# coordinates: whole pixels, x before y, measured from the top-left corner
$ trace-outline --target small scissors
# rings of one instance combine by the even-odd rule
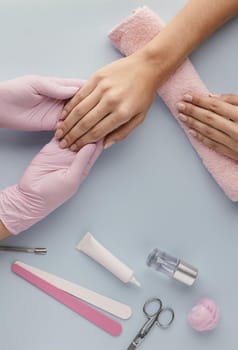
[[[169,327],[170,326],[174,319],[174,312],[172,308],[163,308],[163,306],[162,301],[158,298],[152,298],[148,300],[147,300],[144,305],[143,307],[143,311],[147,318],[148,319],[131,343],[127,350],[133,350],[137,348],[142,342],[147,334],[148,334],[153,327],[155,325],[156,325],[161,328],[165,329]],[[160,321],[160,316],[161,318],[162,313],[168,313],[170,314],[169,321],[165,322]],[[147,311],[150,304],[158,304],[157,309],[154,313],[149,313],[151,312]]]

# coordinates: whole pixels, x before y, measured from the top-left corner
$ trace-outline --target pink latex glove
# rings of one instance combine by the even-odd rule
[[[102,150],[102,143],[85,145],[78,153],[65,149],[59,148],[58,142],[53,139],[46,145],[32,161],[20,180],[18,184],[7,188],[0,193],[0,218],[10,233],[16,234],[28,228],[45,217],[68,199],[75,193],[95,162]]]
[[[54,130],[56,127],[57,122],[64,106],[65,101],[73,96],[83,84],[84,80],[64,79],[36,76],[30,75],[0,83],[0,128],[10,128],[27,131]]]

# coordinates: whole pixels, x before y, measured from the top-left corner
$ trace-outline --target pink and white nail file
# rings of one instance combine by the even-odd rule
[[[71,309],[113,336],[117,336],[121,334],[122,328],[120,324],[87,304],[83,302],[76,297],[58,287],[53,283],[47,281],[41,274],[41,270],[40,270],[18,261],[12,264],[12,271],[29,282],[57,300]]]
[[[62,278],[48,272],[39,269],[35,267],[31,266],[17,260],[16,264],[21,267],[39,277],[54,286],[72,295],[109,313],[122,319],[128,319],[132,314],[131,308],[127,305],[97,293],[93,291],[83,287],[77,284],[66,280]]]

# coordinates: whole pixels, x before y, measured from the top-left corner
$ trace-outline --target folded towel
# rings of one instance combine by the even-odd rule
[[[189,91],[199,94],[208,94],[208,91],[190,62],[187,58],[185,61],[167,81],[158,89],[158,93],[164,101],[182,128],[183,128],[191,143],[201,158],[205,166],[230,199],[234,201],[238,201],[238,163],[226,157],[221,155],[210,149],[188,134],[188,127],[181,123],[178,118],[178,112],[176,108],[176,103],[182,99],[183,95]],[[142,47],[161,31],[164,25],[161,19],[152,11],[146,7],[142,7],[137,10],[109,33],[109,38],[113,45],[122,53],[126,55],[130,55],[137,50]]]

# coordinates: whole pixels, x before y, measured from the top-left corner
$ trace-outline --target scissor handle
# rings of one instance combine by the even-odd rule
[[[169,327],[173,321],[174,319],[174,313],[173,309],[168,307],[169,308],[161,308],[161,311],[160,309],[159,314],[157,318],[156,325],[160,327],[165,329]],[[162,314],[163,313],[170,313],[170,317],[168,321],[166,322],[162,322],[161,323],[160,318]]]
[[[158,298],[152,298],[148,299],[145,303],[143,307],[143,311],[145,315],[146,315],[148,319],[157,316],[162,309],[162,301]],[[152,313],[148,311],[146,310],[148,310],[148,306],[152,304],[158,304],[158,306],[155,312],[153,313]]]

